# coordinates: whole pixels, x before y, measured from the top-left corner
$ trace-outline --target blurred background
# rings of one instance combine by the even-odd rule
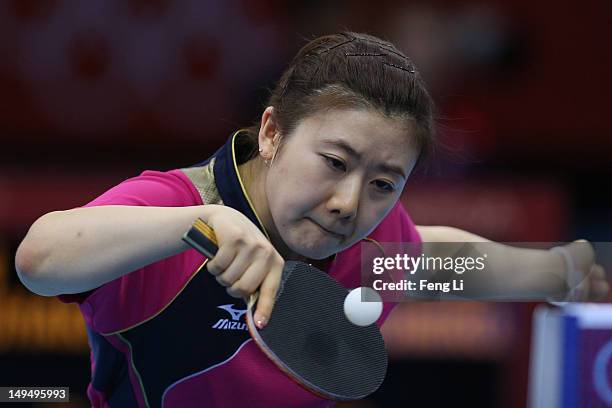
[[[308,38],[345,29],[368,32],[394,42],[417,64],[438,104],[439,152],[409,183],[402,199],[417,224],[453,225],[501,241],[560,241],[584,238],[595,241],[612,241],[611,180],[612,126],[609,96],[612,92],[612,3],[601,1],[567,3],[548,0],[465,1],[439,0],[426,2],[231,0],[224,1],[168,0],[2,0],[0,12],[0,385],[71,386],[71,407],[88,406],[84,391],[89,380],[88,345],[77,307],[29,294],[19,283],[14,272],[14,251],[34,220],[46,212],[78,207],[120,182],[146,169],[167,170],[195,164],[212,154],[233,131],[258,119],[267,95],[287,63]],[[531,316],[535,303],[426,302],[399,305],[383,329],[392,360],[386,382],[376,395],[353,406],[508,407],[526,406]]]

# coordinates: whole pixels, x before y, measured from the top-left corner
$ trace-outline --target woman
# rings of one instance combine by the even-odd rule
[[[456,229],[440,227],[416,227],[398,200],[410,172],[432,145],[432,102],[413,63],[392,45],[368,34],[343,33],[314,39],[299,51],[272,93],[258,125],[235,133],[214,155],[196,166],[164,172],[147,171],[118,185],[82,208],[49,213],[35,222],[17,251],[16,263],[21,281],[33,292],[79,303],[86,325],[92,351],[92,380],[87,392],[93,406],[238,406],[320,406],[330,403],[300,388],[274,367],[251,342],[244,326],[244,305],[238,299],[260,289],[260,300],[254,317],[259,327],[265,326],[271,314],[284,260],[297,259],[317,265],[347,287],[359,287],[359,242],[365,240],[385,242],[484,241],[479,237]],[[545,250],[519,254],[538,264],[541,273],[520,278],[522,288],[545,295],[565,291],[566,263],[562,255]],[[215,230],[219,244],[219,253],[200,271],[204,258],[181,241],[181,236],[199,216]],[[581,270],[591,270],[591,295],[607,292],[602,269],[594,264],[592,253],[572,247],[567,252],[581,257]],[[378,325],[383,323],[393,304],[386,304]],[[499,246],[499,250],[514,254],[520,249]]]

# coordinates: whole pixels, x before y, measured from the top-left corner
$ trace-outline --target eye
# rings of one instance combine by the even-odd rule
[[[394,185],[388,182],[381,180],[375,180],[374,182],[375,186],[386,193],[388,192],[389,193],[394,191],[395,189]]]
[[[346,171],[346,165],[340,160],[336,158],[329,156],[322,155],[324,156],[322,156],[326,162],[332,169],[342,171]]]

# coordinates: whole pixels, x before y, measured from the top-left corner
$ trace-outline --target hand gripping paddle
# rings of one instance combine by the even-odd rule
[[[306,389],[322,397],[337,400],[353,400],[363,398],[375,391],[383,382],[387,368],[387,356],[383,339],[378,327],[374,324],[367,326],[356,326],[346,318],[342,304],[349,291],[326,273],[306,263],[286,260],[272,315],[267,325],[260,330],[254,325],[253,314],[258,296],[253,294],[247,302],[246,320],[250,335],[262,351],[288,376]],[[218,246],[214,231],[199,218],[184,235],[183,240],[210,259],[216,254]]]

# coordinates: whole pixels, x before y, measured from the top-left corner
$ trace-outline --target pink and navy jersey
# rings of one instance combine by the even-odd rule
[[[60,296],[61,301],[78,303],[85,321],[91,352],[92,379],[87,392],[93,407],[188,407],[192,406],[223,407],[243,406],[256,407],[330,407],[331,402],[309,392],[281,372],[258,348],[249,336],[244,319],[245,305],[228,294],[206,270],[205,258],[193,249],[181,253],[134,271],[87,293]],[[237,170],[237,165],[241,163],[240,138],[245,136],[238,131],[209,159],[192,167],[165,172],[147,171],[112,188],[86,206],[120,205],[173,207],[218,204],[229,206],[241,212],[263,231],[263,226],[251,205]],[[420,238],[409,216],[399,201],[367,239],[382,242],[419,242]],[[360,245],[356,244],[338,254],[324,269],[347,288],[360,287]],[[382,325],[394,305],[385,302],[382,315],[376,324]]]

